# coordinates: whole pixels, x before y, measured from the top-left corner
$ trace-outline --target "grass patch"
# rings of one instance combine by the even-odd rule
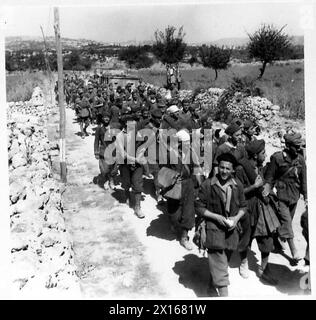
[[[16,102],[21,101],[27,101],[31,99],[34,88],[38,86],[45,90],[48,81],[48,77],[42,72],[21,72],[17,73],[13,73],[6,76],[6,87],[7,101],[12,101]]]
[[[272,102],[280,106],[283,115],[292,118],[305,118],[304,97],[304,62],[287,63],[282,65],[268,65],[262,79],[258,81],[257,77],[259,73],[259,65],[249,64],[236,64],[225,70],[220,71],[217,79],[215,82],[215,74],[213,70],[204,68],[198,68],[186,69],[181,71],[182,77],[182,84],[181,89],[194,90],[200,87],[207,88],[211,87],[224,88],[228,88],[231,84],[234,77],[242,78],[246,77],[254,80],[256,86],[262,90],[264,96]],[[166,81],[166,77],[164,73],[158,74],[154,73],[149,70],[144,70],[135,71],[134,74],[143,78],[145,81],[157,86],[163,86]]]

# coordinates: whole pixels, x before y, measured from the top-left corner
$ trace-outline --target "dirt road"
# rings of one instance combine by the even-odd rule
[[[122,191],[119,186],[114,192],[105,191],[93,183],[93,178],[99,174],[98,163],[93,154],[93,134],[83,140],[78,134],[79,125],[74,122],[74,112],[67,108],[67,156],[68,178],[67,190],[64,195],[64,201],[66,226],[72,236],[76,263],[83,298],[106,299],[126,298],[133,299],[149,299],[153,298],[176,299],[190,299],[206,297],[206,288],[208,280],[208,266],[207,259],[195,249],[189,252],[180,246],[170,228],[164,209],[157,206],[150,193],[152,187],[149,182],[145,182],[145,198],[142,205],[146,218],[141,220],[134,216],[133,211],[120,201]],[[304,294],[299,282],[305,274],[302,270],[302,265],[292,267],[286,256],[272,254],[270,259],[272,271],[279,280],[278,287],[273,287],[262,284],[255,275],[260,257],[255,241],[249,256],[250,276],[247,280],[240,277],[238,270],[239,257],[234,256],[230,265],[230,296],[234,298],[259,298],[270,297],[281,298],[287,295]],[[299,220],[303,209],[303,202],[300,200],[294,221],[296,240],[300,255],[304,256],[306,243],[300,232]],[[290,256],[289,249],[285,253]]]

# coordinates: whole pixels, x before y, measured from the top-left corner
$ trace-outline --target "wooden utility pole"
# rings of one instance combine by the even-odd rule
[[[44,57],[47,71],[49,76],[50,88],[50,102],[52,105],[53,101],[53,79],[51,70],[48,57],[48,51],[45,37],[44,32],[42,26],[40,26],[41,31],[42,33],[44,44],[45,52]]]
[[[66,114],[64,100],[64,96],[63,73],[63,68],[62,49],[60,35],[59,16],[59,12],[58,8],[54,8],[54,26],[56,42],[57,63],[58,69],[58,101],[60,113],[60,124],[59,128],[60,132],[60,161],[61,179],[63,183],[67,181],[66,155],[65,134]]]

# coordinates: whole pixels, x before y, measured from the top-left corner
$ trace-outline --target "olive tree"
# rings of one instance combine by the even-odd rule
[[[231,55],[231,50],[218,47],[213,45],[209,46],[204,45],[199,48],[199,55],[202,63],[204,67],[214,69],[215,73],[215,80],[217,79],[218,75],[218,71],[221,70],[227,69],[229,65],[229,63]]]
[[[169,26],[163,31],[156,30],[154,35],[155,37],[155,41],[153,45],[153,52],[157,59],[161,62],[168,68],[168,65],[176,65],[178,70],[179,62],[183,59],[187,45],[184,40],[185,34],[183,30],[183,26],[179,28],[178,32],[176,33],[177,28],[173,26]]]
[[[259,29],[252,34],[248,34],[249,42],[247,46],[248,52],[250,57],[258,59],[262,62],[262,66],[260,69],[260,73],[258,77],[260,79],[263,75],[265,71],[267,64],[280,59],[291,49],[291,45],[289,36],[282,31],[286,26],[281,27],[283,28],[277,29],[274,25],[263,24]]]

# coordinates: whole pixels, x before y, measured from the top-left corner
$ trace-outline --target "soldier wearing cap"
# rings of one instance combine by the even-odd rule
[[[241,142],[242,136],[242,128],[237,122],[233,121],[226,129],[225,132],[227,136],[227,140],[216,148],[213,163],[212,176],[216,175],[218,171],[218,160],[221,154],[228,153],[233,155],[237,162],[244,158],[246,155],[246,151],[244,147]],[[240,273],[242,277],[246,278],[248,275],[248,270],[247,253],[250,236],[250,223],[249,214],[247,213],[243,215],[240,221],[240,227],[239,229],[240,233],[239,238],[238,249],[242,262],[240,269]]]
[[[90,105],[87,97],[85,95],[84,97],[83,91],[79,91],[82,97],[79,103],[79,99],[75,107],[78,111],[78,119],[80,126],[81,135],[82,139],[89,135],[87,131],[87,129],[89,125],[89,121],[91,114]]]
[[[166,110],[166,102],[162,99],[161,99],[157,102],[157,106],[160,111],[161,111],[162,115],[164,115]]]
[[[227,136],[227,141],[221,144],[217,147],[213,162],[216,167],[218,164],[217,158],[220,154],[229,152],[233,154],[237,161],[245,156],[246,152],[244,148],[241,144],[242,138],[242,127],[236,123],[234,122],[233,122],[226,128],[225,133]]]
[[[158,108],[157,104],[157,100],[155,92],[150,92],[149,95],[149,99],[147,101],[146,106],[148,109],[150,111],[154,109],[157,109]]]
[[[243,128],[242,141],[245,146],[252,141],[256,140],[256,139],[255,135],[257,126],[254,122],[250,120],[247,120],[243,122]]]
[[[87,96],[89,103],[90,110],[90,114],[91,122],[96,122],[96,118],[97,110],[95,106],[96,101],[95,100],[96,94],[93,86],[90,82],[88,85],[88,91]]]
[[[102,90],[100,89],[97,90],[97,94],[94,98],[94,103],[95,115],[97,116],[99,114],[104,114],[103,107],[104,109],[105,101],[102,96]]]
[[[243,185],[239,180],[234,178],[233,173],[237,163],[235,157],[230,153],[223,153],[218,158],[219,168],[218,172],[214,177],[206,179],[202,184],[195,202],[195,206],[197,214],[205,219],[206,223],[206,241],[205,245],[208,251],[208,258],[210,274],[210,280],[208,290],[209,296],[228,296],[228,287],[229,283],[228,265],[232,252],[237,249],[239,240],[239,234],[237,230],[237,226],[239,221],[247,211],[247,203],[245,199]]]
[[[182,107],[179,114],[179,118],[185,122],[190,120],[192,115],[190,111],[190,100],[186,98],[184,99],[183,99],[181,103]]]
[[[177,105],[170,105],[172,106],[168,107],[162,121],[161,128],[162,129],[174,129],[178,130],[179,128],[179,114],[180,110]]]
[[[131,204],[130,199],[131,195],[135,196],[134,197],[134,214],[139,218],[144,218],[145,216],[141,208],[141,201],[143,189],[143,156],[136,154],[131,154],[129,151],[129,146],[133,143],[135,143],[136,152],[137,148],[135,139],[137,134],[137,127],[138,126],[134,125],[134,130],[127,131],[127,125],[130,125],[130,121],[122,121],[123,127],[123,131],[116,137],[118,142],[120,158],[122,159],[123,163],[120,163],[120,172],[122,179],[122,186],[124,190],[125,194],[125,199],[124,199],[127,204]],[[134,123],[138,116],[137,115],[132,117]],[[130,189],[133,191],[130,195]],[[127,148],[126,150],[125,145]]]
[[[189,240],[188,232],[193,228],[195,221],[195,217],[194,200],[195,198],[193,174],[193,163],[191,157],[190,135],[187,129],[182,129],[176,132],[176,136],[179,142],[181,142],[176,149],[172,148],[172,145],[167,146],[169,154],[177,155],[178,161],[175,165],[171,162],[166,165],[168,167],[179,174],[179,183],[181,186],[181,193],[175,196],[172,193],[168,195],[168,192],[164,195],[167,199],[167,208],[172,228],[179,236],[179,241],[181,246],[188,250],[192,250],[193,248],[192,244]]]
[[[261,255],[261,265],[258,271],[258,275],[261,280],[275,286],[277,281],[272,275],[268,263],[269,255],[274,249],[274,237],[280,224],[276,214],[277,212],[277,208],[273,199],[269,196],[263,196],[264,175],[265,169],[263,165],[266,156],[265,149],[265,140],[253,140],[246,145],[247,156],[239,161],[239,164],[236,169],[236,177],[242,182],[247,202],[250,219],[251,233],[250,237],[247,241],[250,247],[252,239],[256,239]],[[244,277],[248,277],[248,272],[247,251],[240,267],[240,274]]]
[[[190,105],[190,109],[189,109],[192,116],[190,118],[191,125],[192,129],[199,129],[202,127],[201,116],[201,108],[200,104],[196,103]]]
[[[120,118],[123,107],[123,100],[119,97],[115,99],[115,101],[110,108],[110,112],[111,120],[114,122],[120,122]]]
[[[307,204],[306,162],[304,158],[300,153],[302,140],[301,138],[301,134],[293,132],[293,133],[284,134],[285,146],[284,150],[274,153],[271,157],[270,162],[267,167],[267,171],[265,177],[266,182],[264,191],[265,195],[269,194],[270,190],[276,187],[278,200],[280,220],[281,225],[278,231],[279,237],[282,242],[288,242],[294,262],[301,260],[294,242],[294,235],[292,227],[292,222],[300,196],[302,194]]]
[[[98,184],[106,190],[110,189],[108,188],[114,189],[114,185],[113,178],[114,174],[113,173],[114,164],[108,163],[105,158],[105,151],[109,144],[113,143],[110,139],[106,138],[106,135],[109,135],[109,130],[111,129],[110,118],[110,113],[106,111],[103,115],[99,114],[97,116],[98,125],[95,132],[94,147],[94,153],[95,157],[99,162],[100,175],[98,180]]]
[[[144,119],[139,123],[138,128],[138,137],[141,137],[141,145],[146,140],[147,147],[144,153],[145,160],[143,165],[145,178],[153,179],[155,190],[155,195],[157,202],[162,200],[160,193],[160,189],[158,183],[157,178],[159,170],[159,146],[158,139],[159,129],[161,121],[162,115],[161,111],[159,109],[155,109],[150,112],[150,115],[148,119]],[[148,151],[154,148],[156,152],[153,154]],[[141,147],[143,146],[139,146],[139,152],[142,152]],[[144,131],[140,129],[145,129]]]

